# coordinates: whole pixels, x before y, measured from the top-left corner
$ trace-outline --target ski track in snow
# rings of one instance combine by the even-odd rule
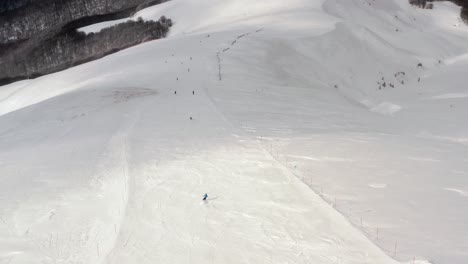
[[[466,191],[461,190],[454,188],[444,188],[444,190],[445,190],[457,193],[458,194],[462,197],[468,197],[468,192]]]
[[[431,97],[434,99],[453,99],[464,98],[468,98],[468,93],[451,93],[447,94],[444,94]]]

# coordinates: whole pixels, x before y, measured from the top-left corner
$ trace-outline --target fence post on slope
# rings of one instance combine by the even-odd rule
[[[396,239],[394,249],[394,255],[392,256],[396,257],[397,249],[398,242]]]
[[[223,80],[222,79],[221,72],[221,63],[220,52],[217,53],[218,69],[219,81]]]

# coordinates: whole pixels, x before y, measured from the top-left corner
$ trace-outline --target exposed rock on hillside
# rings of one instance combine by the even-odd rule
[[[409,0],[409,2],[413,5],[423,8],[428,9],[432,9],[433,7],[433,2],[442,1],[449,1],[454,3],[462,7],[461,13],[461,17],[464,22],[468,24],[468,0]]]

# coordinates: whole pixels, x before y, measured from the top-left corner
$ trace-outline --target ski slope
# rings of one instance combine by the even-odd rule
[[[153,20],[165,15],[176,22],[168,39],[149,42],[65,71],[0,87],[0,263],[301,263],[338,264],[371,263],[462,264],[468,262],[468,122],[468,93],[465,82],[468,63],[468,27],[461,25],[458,16],[459,8],[449,3],[436,3],[433,11],[415,9],[403,0],[296,0],[289,1],[204,0],[174,0],[138,12],[135,16]],[[205,192],[210,196],[207,202],[200,201]],[[98,30],[103,25],[93,25],[89,30]]]

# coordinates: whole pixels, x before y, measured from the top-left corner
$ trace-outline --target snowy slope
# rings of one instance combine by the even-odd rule
[[[468,167],[467,89],[463,81],[468,64],[468,28],[459,25],[456,6],[438,2],[434,11],[414,9],[402,0],[253,1],[241,0],[175,0],[140,11],[136,16],[154,20],[165,14],[176,22],[169,38],[147,43],[62,72],[0,88],[0,263],[383,263],[424,259],[439,263],[466,263],[468,248]],[[211,196],[206,203],[200,201],[205,192]]]

